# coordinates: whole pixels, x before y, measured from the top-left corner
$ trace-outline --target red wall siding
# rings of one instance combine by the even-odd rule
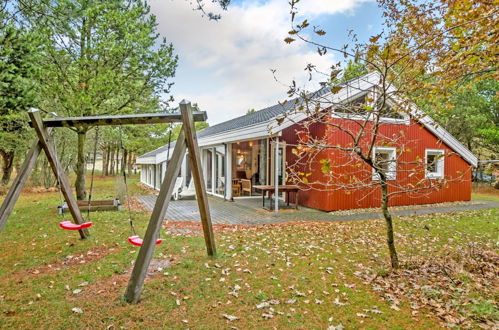
[[[310,189],[308,185],[303,185],[303,190],[299,194],[299,204],[312,208],[323,210],[332,210],[333,200],[327,197],[330,192],[326,189],[322,187],[312,187],[315,189]],[[307,178],[309,182],[325,182],[326,178],[321,169],[320,159],[328,158],[329,151],[320,151],[316,157],[310,161],[310,167],[305,168],[305,166],[297,166],[296,169],[305,172],[310,172],[312,175]],[[299,139],[296,133],[304,131],[300,125],[294,125],[282,131],[282,139],[288,144],[299,145]],[[328,133],[325,125],[315,123],[309,126],[308,132],[315,137],[320,138],[324,137]],[[295,164],[297,157],[292,151],[293,147],[289,145],[286,149],[286,165]],[[292,202],[294,202],[294,196],[291,196]],[[289,168],[287,165],[288,172],[289,174]]]
[[[394,146],[399,150],[406,150],[400,154],[397,175],[399,182],[415,183],[424,178],[424,173],[413,173],[410,177],[407,165],[402,165],[403,162],[412,162],[418,157],[424,161],[426,149],[444,149],[446,155],[444,169],[445,176],[451,179],[447,186],[437,189],[433,189],[417,194],[398,194],[391,197],[390,202],[391,206],[435,203],[470,200],[471,194],[471,166],[451,149],[425,128],[413,121],[410,125],[396,124],[385,125],[380,128],[380,134],[388,137],[397,136],[404,136]],[[323,186],[310,184],[302,186],[307,190],[300,192],[300,204],[309,207],[327,211],[360,208],[380,207],[380,193],[379,188],[348,189],[329,189]],[[296,164],[297,157],[292,152],[293,146],[288,146],[286,150],[286,159],[288,166],[300,171],[313,173],[308,178],[309,182],[325,182],[326,176],[322,173],[320,159],[328,158],[332,161],[336,161],[335,170],[343,173],[346,181],[354,175],[364,180],[371,180],[372,174],[369,167],[365,164],[360,167],[350,166],[337,167],[348,160],[336,150],[321,151],[314,159],[310,161],[310,166]],[[345,133],[330,129],[323,124],[312,124],[309,129],[311,134],[319,137],[326,136],[329,144],[345,146],[352,141]],[[296,132],[302,130],[302,125],[296,124],[284,130],[282,138],[289,144],[298,144],[298,138]],[[395,187],[391,187],[389,192],[395,192]],[[316,189],[307,189],[312,185]],[[406,166],[406,172],[402,169]],[[347,121],[344,125],[349,125]]]

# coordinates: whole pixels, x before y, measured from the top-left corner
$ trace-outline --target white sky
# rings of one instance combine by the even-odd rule
[[[290,29],[289,5],[287,0],[245,1],[231,4],[227,12],[222,12],[222,19],[218,21],[210,21],[198,11],[193,10],[193,4],[184,0],[150,0],[152,13],[156,15],[161,35],[173,43],[176,52],[179,56],[179,63],[172,91],[176,103],[184,99],[199,104],[200,108],[208,112],[208,122],[212,125],[244,114],[251,108],[259,109],[273,105],[286,98],[287,85],[294,79],[309,89],[318,89],[318,81],[307,82],[308,76],[304,70],[307,63],[312,63],[324,71],[334,63],[333,55],[319,56],[314,49],[299,41],[287,46],[283,41]],[[333,18],[339,14],[354,15],[354,10],[367,0],[301,0],[300,13],[309,18]],[[275,68],[280,82],[276,82],[270,70]],[[214,11],[221,12],[216,7]]]

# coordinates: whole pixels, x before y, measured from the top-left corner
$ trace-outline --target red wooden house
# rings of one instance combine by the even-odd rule
[[[253,187],[257,185],[270,185],[276,183],[283,184],[298,183],[302,189],[300,196],[300,205],[327,211],[380,206],[379,178],[372,168],[347,151],[337,149],[352,147],[352,139],[347,132],[358,132],[359,123],[365,123],[364,139],[371,137],[373,123],[366,119],[368,112],[348,111],[361,100],[370,100],[380,82],[379,74],[372,73],[340,85],[341,89],[333,94],[330,87],[325,87],[310,96],[310,101],[318,101],[314,111],[308,112],[299,106],[305,103],[302,99],[276,105],[207,128],[197,133],[202,152],[205,180],[208,193],[227,199],[253,198],[259,194]],[[386,103],[387,108],[371,151],[388,177],[391,205],[424,204],[471,200],[471,168],[477,165],[477,158],[444,129],[414,106],[394,93]],[[167,148],[162,147],[139,157],[137,163],[142,164],[141,181],[158,190],[165,171]],[[190,180],[189,162],[185,161],[181,169],[182,189],[189,190]],[[366,152],[369,145],[361,143],[355,146]],[[403,105],[405,110],[397,111]]]

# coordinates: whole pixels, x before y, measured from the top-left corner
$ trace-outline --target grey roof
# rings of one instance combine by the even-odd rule
[[[246,115],[240,116],[230,120],[211,126],[209,126],[202,130],[197,132],[197,138],[203,138],[220,133],[227,132],[249,126],[265,122],[284,114],[292,112],[298,106],[303,102],[303,98],[299,97],[291,100],[268,107]],[[332,86],[327,85],[316,91],[311,93],[307,97],[307,99],[311,99],[321,97],[330,92]],[[140,156],[139,158],[152,157],[162,152],[166,152],[168,148],[168,144],[159,148]],[[337,85],[338,86],[346,85],[350,82],[361,78],[354,78]],[[175,142],[172,142],[170,147],[172,152]]]
[[[151,151],[146,153],[139,156],[139,158],[145,158],[155,156],[160,153],[165,152],[168,150],[168,144],[164,146],[163,146]],[[170,158],[171,156],[176,143],[176,141],[174,141],[170,143]]]
[[[197,133],[198,138],[203,138],[220,133],[238,129],[264,122],[283,114],[293,111],[297,105],[301,104],[302,100],[300,97],[281,104],[277,104],[257,111],[256,112],[245,115],[205,128]],[[331,90],[331,86],[326,86],[315,92],[310,94],[310,98],[318,97],[322,96]]]

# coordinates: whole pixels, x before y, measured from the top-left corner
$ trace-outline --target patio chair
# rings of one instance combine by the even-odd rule
[[[232,186],[233,196],[235,196],[236,197],[241,195],[241,189],[240,180],[238,179],[232,179]]]
[[[180,199],[195,199],[196,193],[195,187],[194,184],[194,179],[191,178],[190,182],[187,189],[186,190],[182,190],[179,195],[180,195]]]
[[[248,192],[250,197],[251,195],[252,197],[252,184],[251,180],[245,179],[241,179],[241,185],[242,195],[244,195],[244,192]]]
[[[177,177],[173,190],[172,197],[174,200],[178,200],[180,197],[179,195],[182,189],[183,179],[183,177]]]

